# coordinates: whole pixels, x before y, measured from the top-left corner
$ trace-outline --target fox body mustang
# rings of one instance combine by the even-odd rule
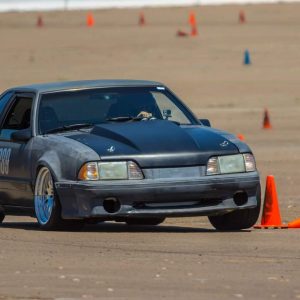
[[[257,220],[260,209],[260,184],[253,154],[248,146],[229,133],[211,128],[208,120],[198,120],[192,113],[167,87],[158,82],[122,80],[101,80],[42,84],[9,89],[0,96],[0,223],[9,214],[36,216],[42,229],[77,228],[85,223],[112,220],[133,224],[154,225],[161,223],[167,217],[208,216],[212,225],[219,230],[236,230],[251,227]]]

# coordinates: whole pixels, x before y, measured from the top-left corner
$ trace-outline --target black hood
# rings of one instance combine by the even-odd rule
[[[130,159],[138,162],[141,167],[167,167],[174,166],[205,165],[210,156],[239,153],[239,149],[235,142],[230,141],[224,134],[213,129],[199,125],[193,126],[179,126],[169,121],[157,120],[153,121],[146,121],[122,123],[108,123],[95,126],[90,132],[69,133],[64,136],[75,140],[84,144],[96,151],[102,160],[115,160]]]

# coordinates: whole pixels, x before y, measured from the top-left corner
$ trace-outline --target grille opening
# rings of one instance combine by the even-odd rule
[[[238,192],[234,194],[233,199],[235,203],[237,206],[241,206],[246,204],[248,200],[248,196],[246,192]]]
[[[135,202],[133,203],[133,207],[137,209],[180,209],[198,207],[214,206],[220,204],[222,201],[222,199],[204,199],[200,200],[182,201],[155,201],[139,202]]]

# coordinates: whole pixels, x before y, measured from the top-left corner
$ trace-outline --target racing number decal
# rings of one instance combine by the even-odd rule
[[[9,148],[0,148],[0,174],[3,175],[8,175],[9,171],[9,166],[11,151],[13,149]]]

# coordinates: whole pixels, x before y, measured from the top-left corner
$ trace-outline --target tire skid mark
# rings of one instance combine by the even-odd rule
[[[272,256],[258,255],[250,255],[246,253],[245,255],[240,255],[235,253],[233,254],[220,253],[220,254],[216,252],[212,253],[212,251],[199,253],[193,252],[176,251],[168,250],[135,249],[130,251],[137,253],[150,253],[155,254],[178,255],[186,255],[194,256],[223,257],[245,258],[261,259],[265,259],[288,260],[300,260],[300,257],[296,257],[280,256],[276,255]],[[43,241],[43,245],[47,244],[48,245],[60,246],[71,247],[91,249],[101,249],[109,251],[113,250],[122,251],[126,251],[129,249],[125,247],[120,247],[96,245],[89,245],[69,244],[57,242],[49,242]],[[37,242],[33,241],[15,239],[3,238],[0,237],[0,241],[8,241],[24,243],[33,244],[37,244]]]

